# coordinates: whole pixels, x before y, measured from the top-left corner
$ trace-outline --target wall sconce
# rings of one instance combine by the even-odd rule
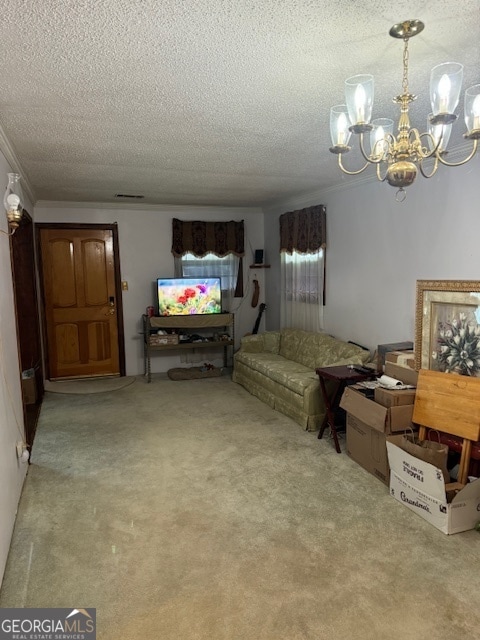
[[[9,228],[9,232],[6,232],[0,229],[1,232],[7,235],[13,235],[18,227],[23,214],[23,196],[20,184],[20,174],[14,173],[8,173],[8,182],[3,201],[6,212]]]

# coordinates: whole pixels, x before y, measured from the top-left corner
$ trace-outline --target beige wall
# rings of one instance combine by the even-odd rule
[[[16,514],[17,506],[27,469],[27,465],[19,462],[16,453],[16,442],[24,439],[23,407],[21,394],[19,361],[18,357],[10,256],[10,239],[2,233],[0,237],[0,583],[3,576]],[[7,173],[11,170],[4,157],[0,153],[0,194],[4,193],[7,183]],[[7,231],[7,224],[3,203],[0,203],[0,228]]]
[[[352,340],[373,349],[380,344],[414,339],[416,279],[452,280],[480,280],[480,266],[478,244],[480,233],[480,217],[478,213],[478,182],[480,174],[480,154],[467,165],[453,168],[441,167],[432,179],[418,177],[416,183],[408,189],[405,203],[395,202],[395,188],[374,180],[360,185],[345,176],[343,188],[304,195],[299,199],[281,202],[264,209],[266,229],[278,228],[278,216],[284,212],[323,203],[327,208],[326,303],[324,311],[325,330],[343,339]],[[267,249],[272,268],[267,275],[268,328],[274,329],[279,315],[279,294],[280,276],[278,233],[266,233]]]
[[[122,297],[123,303],[127,376],[143,374],[143,346],[141,334],[141,317],[147,306],[154,303],[154,284],[157,277],[169,277],[174,275],[174,263],[171,251],[172,233],[172,218],[177,217],[184,220],[244,220],[246,231],[244,269],[245,295],[243,299],[235,299],[231,311],[235,312],[235,328],[237,347],[241,337],[252,330],[259,309],[250,307],[253,290],[252,280],[256,277],[260,282],[262,297],[264,292],[263,282],[264,272],[248,269],[253,260],[253,249],[263,248],[263,213],[256,208],[172,206],[144,207],[100,206],[84,203],[40,203],[35,206],[35,222],[88,223],[118,223],[121,277],[128,282],[128,291],[124,291]],[[152,357],[152,372],[164,372],[181,364],[178,355],[157,354]]]

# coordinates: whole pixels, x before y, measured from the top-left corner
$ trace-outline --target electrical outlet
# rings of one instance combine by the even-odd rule
[[[128,281],[122,281],[121,286],[122,290],[124,291],[128,291]]]

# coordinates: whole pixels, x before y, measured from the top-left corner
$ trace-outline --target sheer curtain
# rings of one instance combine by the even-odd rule
[[[322,204],[283,214],[280,217],[281,286],[281,327],[288,327],[320,332],[323,328],[324,285],[326,237],[326,210]]]
[[[222,301],[222,309],[226,311],[231,311],[237,282],[240,258],[233,254],[229,254],[223,257],[219,257],[211,253],[200,258],[191,253],[186,253],[185,255],[174,259],[175,267],[175,276],[180,277],[199,277],[203,278],[214,277],[221,277]]]
[[[323,327],[323,300],[324,278],[324,252],[321,248],[318,252],[304,255],[294,250],[291,254],[282,251],[281,258],[281,289],[282,293],[281,308],[281,327],[299,328],[312,331],[321,331]]]

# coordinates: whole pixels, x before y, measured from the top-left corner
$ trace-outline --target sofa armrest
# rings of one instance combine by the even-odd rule
[[[267,352],[277,354],[279,353],[280,345],[280,331],[269,331],[259,334],[249,335],[242,338],[241,343],[240,350],[245,352],[254,353]]]
[[[247,335],[241,339],[240,350],[245,352],[252,353],[259,353],[264,351],[264,343],[262,335],[263,334]]]

